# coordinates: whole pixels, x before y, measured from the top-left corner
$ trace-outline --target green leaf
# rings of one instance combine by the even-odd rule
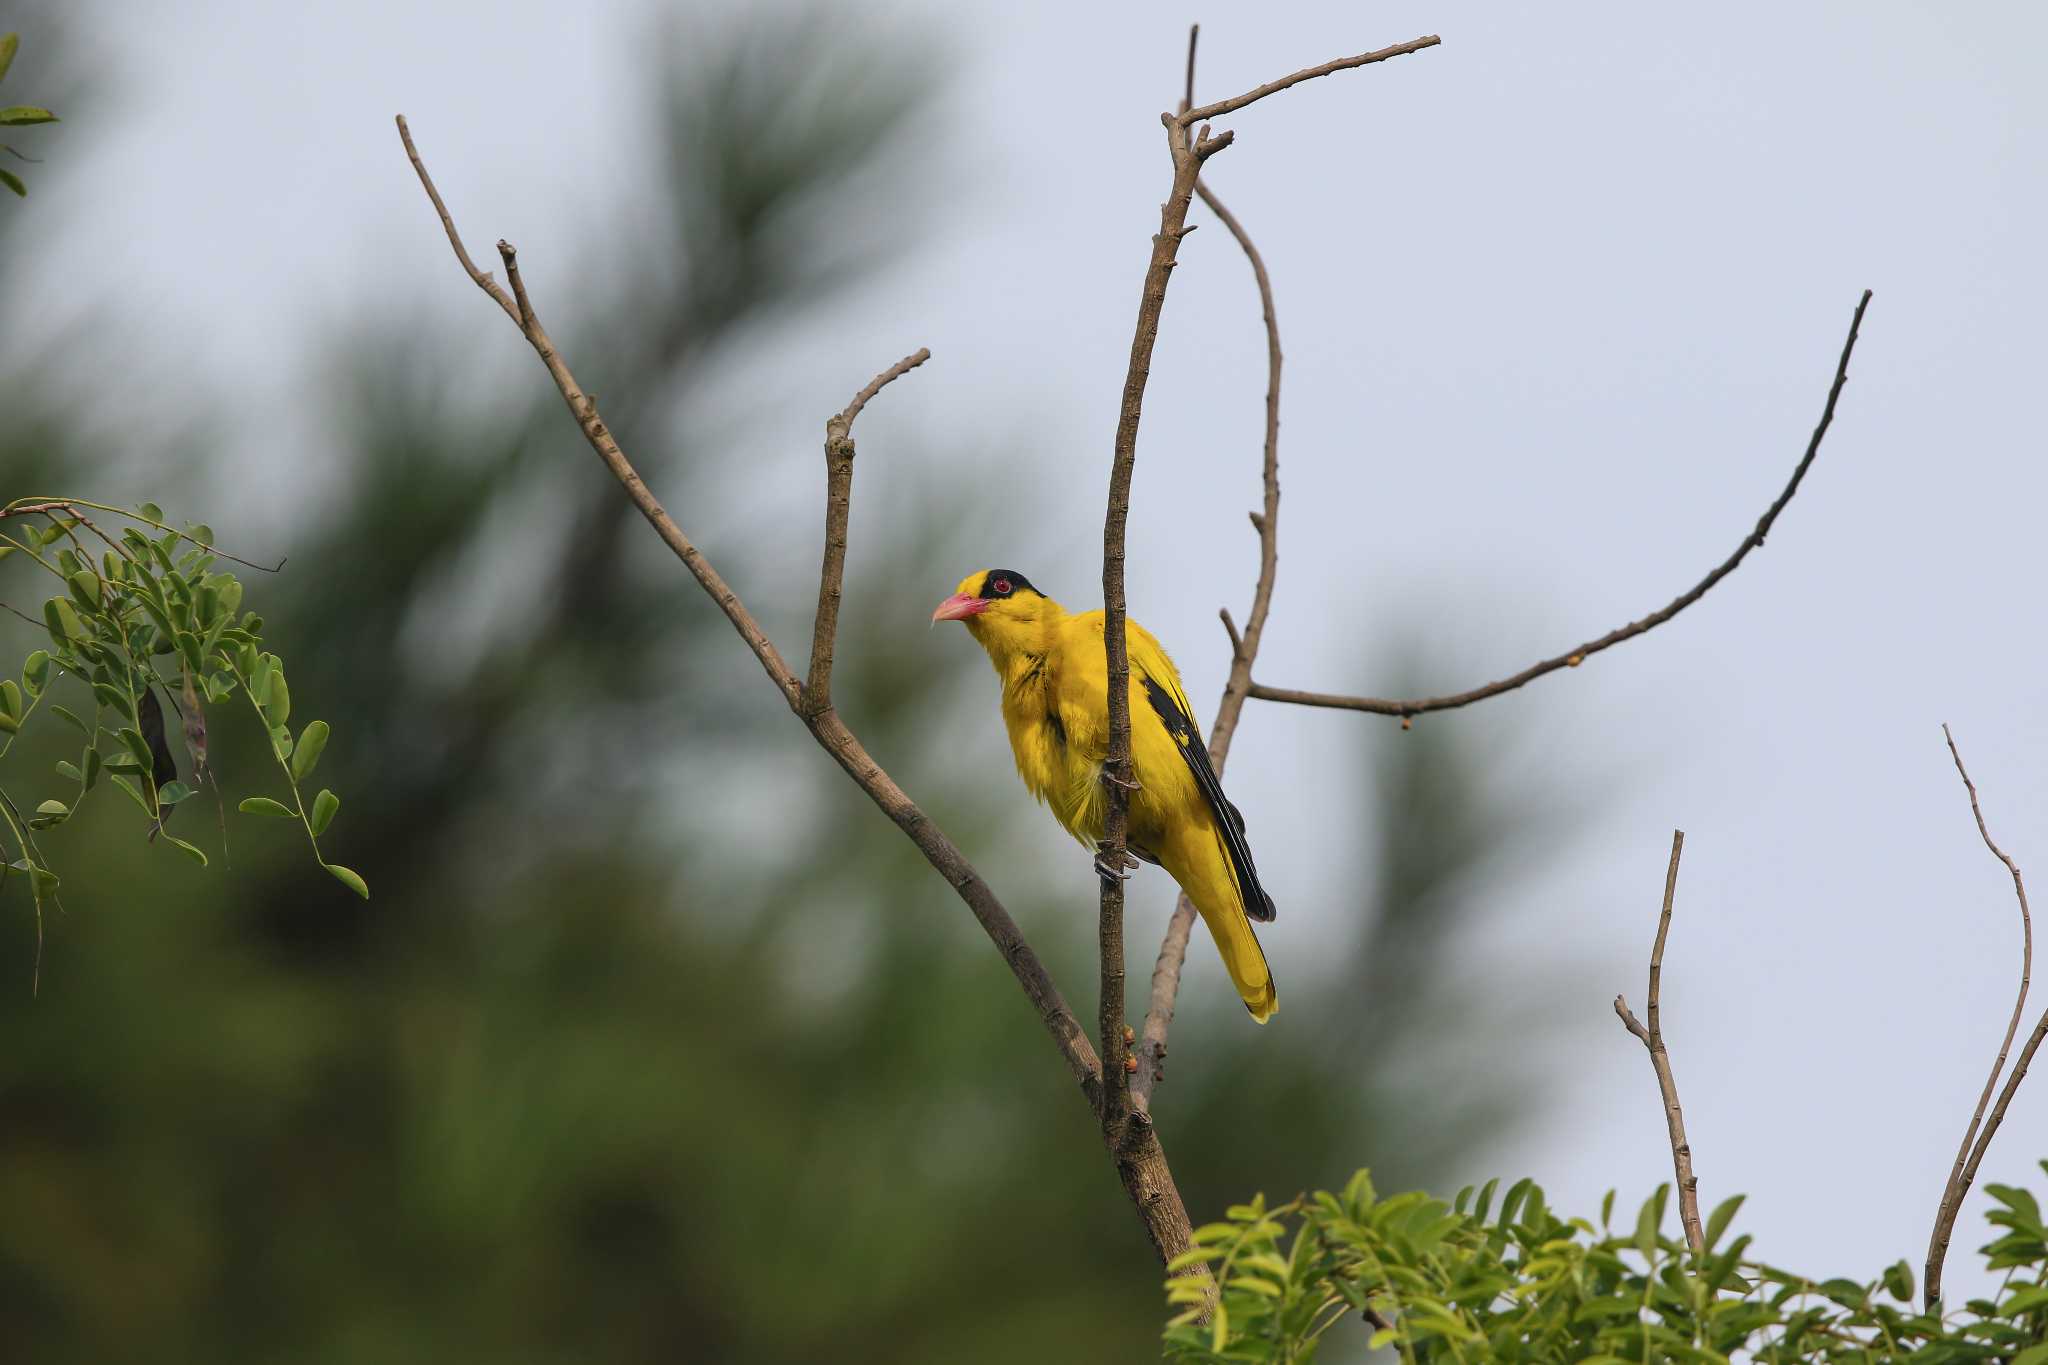
[[[366,884],[359,874],[348,868],[338,864],[329,863],[324,865],[329,872],[364,899],[368,899],[369,892]],[[1218,1315],[1221,1318],[1221,1309],[1219,1304]]]
[[[137,506],[137,512],[145,521],[153,523],[163,523],[163,514],[161,508],[152,502],[145,501]]]
[[[19,46],[19,34],[11,32],[0,37],[0,78],[4,78],[14,58]]]
[[[1711,1251],[1743,1203],[1746,1196],[1737,1194],[1717,1205],[1710,1214],[1704,1229],[1704,1249]]]
[[[1511,1186],[1501,1205],[1497,1226],[1505,1228],[1511,1224],[1524,1199],[1534,1183],[1530,1178],[1524,1177]]]
[[[340,800],[329,789],[322,789],[316,797],[310,816],[310,824],[313,834],[317,837],[325,832],[339,808]]]
[[[128,696],[110,683],[95,681],[91,687],[97,700],[101,705],[114,710],[119,714],[126,715],[130,708],[130,700]]]
[[[134,771],[132,762],[124,760],[120,762],[110,762],[107,766],[109,772],[115,774],[111,779],[115,786],[124,792],[150,820],[154,821],[158,813],[145,799],[139,784],[135,779],[124,774]]]
[[[166,806],[173,805],[188,798],[194,794],[190,786],[181,781],[172,780],[158,789],[159,804]]]
[[[0,167],[0,183],[20,197],[26,197],[27,191],[25,184],[14,172]],[[0,548],[0,557],[13,552],[14,546]]]
[[[0,126],[25,126],[59,121],[57,117],[47,109],[31,106],[9,106],[0,109]]]
[[[238,810],[243,813],[265,815],[288,819],[297,818],[297,813],[290,808],[271,798],[259,796],[244,798],[238,805]]]
[[[1911,1303],[1914,1297],[1914,1274],[1908,1262],[1902,1258],[1886,1269],[1883,1276],[1883,1284],[1890,1294],[1902,1302]]]
[[[186,535],[201,546],[210,548],[214,542],[214,533],[211,527],[205,524],[191,523],[186,526]]]
[[[204,867],[208,865],[208,859],[206,854],[196,846],[175,836],[165,833],[163,837],[171,844],[175,846]]]
[[[23,669],[23,687],[31,699],[39,697],[46,687],[52,659],[46,650],[37,649],[28,656]]]
[[[100,581],[97,575],[89,570],[81,569],[69,575],[66,581],[73,598],[84,611],[95,614],[102,608]]]
[[[68,816],[71,812],[71,808],[61,801],[52,799],[41,802],[37,808],[37,814],[42,815]]]
[[[60,650],[74,641],[86,638],[86,633],[70,601],[65,598],[53,597],[46,601],[44,609],[45,624],[54,642]]]
[[[0,715],[18,721],[22,714],[23,700],[21,690],[11,679],[0,680]]]
[[[1983,1188],[1992,1198],[2012,1209],[2031,1225],[2037,1227],[2042,1224],[2042,1212],[2033,1195],[2027,1190],[1997,1183],[1987,1183]]]
[[[271,674],[269,693],[265,706],[266,717],[273,726],[282,727],[288,719],[290,712],[290,695],[283,670],[278,666]]]
[[[305,727],[298,740],[291,759],[291,771],[295,781],[302,782],[308,778],[317,764],[329,737],[330,728],[325,721],[315,720]]]
[[[144,771],[152,771],[154,764],[154,756],[147,742],[139,732],[131,727],[122,727],[118,732],[118,737],[131,755]]]
[[[54,765],[55,770],[60,776],[72,781],[83,782],[83,774],[78,767],[67,760],[58,760]]]
[[[2048,1365],[2048,1343],[2031,1346],[2014,1357],[2010,1365]]]
[[[50,712],[77,728],[89,741],[92,737],[94,731],[84,721],[68,708],[60,704],[52,704]]]
[[[1646,1257],[1651,1257],[1656,1250],[1659,1230],[1665,1207],[1669,1185],[1660,1185],[1656,1193],[1646,1200],[1640,1211],[1634,1239],[1635,1248]]]
[[[2039,1285],[2019,1291],[1999,1305],[1999,1315],[2010,1318],[2048,1306],[2048,1285]]]

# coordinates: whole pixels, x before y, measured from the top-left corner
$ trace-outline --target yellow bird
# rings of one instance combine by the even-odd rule
[[[1254,1019],[1263,1024],[1277,1009],[1277,990],[1249,920],[1273,921],[1275,906],[1260,884],[1237,809],[1225,798],[1176,669],[1156,638],[1135,622],[1127,622],[1132,743],[1137,789],[1130,794],[1127,844],[1130,854],[1166,868],[1201,913],[1235,985]],[[1099,849],[1104,823],[1103,767],[1108,745],[1107,686],[1103,611],[1070,614],[1014,571],[998,569],[971,573],[933,613],[932,621],[960,620],[987,652],[1003,684],[1002,715],[1022,781],[1076,839]],[[1102,875],[1124,875],[1098,856]]]

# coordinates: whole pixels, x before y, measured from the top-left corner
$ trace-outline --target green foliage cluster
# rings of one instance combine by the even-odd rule
[[[1197,1246],[1169,1266],[1168,1302],[1183,1308],[1166,1329],[1167,1358],[1185,1362],[1310,1362],[1338,1324],[1371,1332],[1374,1348],[1395,1347],[1404,1361],[1516,1362],[1759,1362],[2008,1362],[2012,1365],[2048,1365],[2048,1230],[2032,1193],[1992,1183],[1989,1221],[2003,1233],[1983,1249],[1989,1268],[2007,1272],[1995,1299],[1970,1300],[1956,1316],[1914,1309],[1914,1271],[1901,1259],[1870,1284],[1843,1278],[1815,1280],[1749,1258],[1746,1234],[1720,1246],[1743,1196],[1724,1201],[1706,1220],[1702,1253],[1664,1234],[1668,1184],[1643,1203],[1632,1228],[1616,1231],[1612,1191],[1603,1202],[1599,1223],[1559,1216],[1530,1179],[1514,1184],[1493,1210],[1497,1182],[1462,1190],[1450,1205],[1417,1191],[1380,1198],[1363,1170],[1338,1194],[1323,1191],[1269,1210],[1261,1197],[1195,1232]],[[1361,1315],[1369,1308],[1390,1325],[1373,1330]]]
[[[57,118],[49,109],[33,106],[0,106],[0,127],[24,126],[55,122]],[[19,48],[19,34],[11,32],[0,36],[0,82],[4,80]],[[26,186],[19,176],[5,167],[0,167],[0,183],[19,196],[27,196]],[[29,160],[9,145],[0,142],[0,151],[22,160]]]
[[[42,615],[48,645],[27,655],[19,680],[0,678],[0,760],[41,708],[77,731],[84,747],[53,767],[68,789],[27,813],[0,787],[0,823],[9,842],[0,846],[0,887],[14,873],[26,874],[39,917],[61,883],[35,836],[72,818],[103,777],[139,807],[155,836],[205,866],[206,852],[164,828],[174,808],[195,793],[178,775],[158,690],[172,699],[194,767],[194,781],[210,778],[205,708],[240,695],[265,729],[292,801],[289,805],[265,796],[242,801],[242,811],[296,818],[320,858],[319,839],[339,809],[339,798],[325,788],[308,804],[300,792],[325,749],[330,727],[318,719],[292,733],[290,692],[280,658],[262,648],[262,617],[241,610],[244,585],[224,567],[207,525],[169,526],[153,503],[129,510],[78,499],[24,497],[0,506],[0,562],[19,553],[55,577],[65,591],[44,601]],[[91,704],[90,719],[53,697],[66,676],[78,683],[76,701]],[[324,867],[361,896],[368,887],[356,871],[321,858]],[[88,510],[131,521],[116,537],[86,515]]]

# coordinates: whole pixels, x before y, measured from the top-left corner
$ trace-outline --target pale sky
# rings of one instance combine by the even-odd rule
[[[1558,1205],[1586,1212],[1610,1185],[1637,1199],[1671,1172],[1650,1066],[1607,1011],[1617,989],[1638,1006],[1671,828],[1689,834],[1664,1009],[1706,1205],[1736,1191],[1766,1259],[1866,1277],[1903,1254],[1918,1268],[1941,1183],[2012,1003],[2020,935],[2008,877],[1981,847],[1939,731],[1952,723],[2002,844],[2048,880],[2048,737],[2036,530],[2048,493],[2033,399],[2043,354],[2047,11],[2028,5],[1292,6],[1254,21],[1239,7],[904,4],[873,5],[878,30],[944,35],[956,62],[919,227],[932,244],[835,305],[829,326],[768,339],[724,415],[776,478],[814,479],[818,422],[872,372],[922,343],[936,358],[862,418],[863,497],[885,501],[936,479],[1045,509],[988,552],[1073,606],[1094,606],[1102,494],[1138,283],[1169,170],[1156,114],[1178,96],[1187,22],[1204,22],[1198,97],[1220,98],[1296,68],[1437,31],[1443,47],[1295,90],[1224,121],[1238,136],[1209,173],[1271,263],[1287,352],[1282,575],[1259,677],[1277,685],[1382,693],[1395,682],[1360,659],[1392,627],[1425,620],[1442,691],[1494,678],[1660,606],[1730,552],[1784,482],[1813,427],[1859,291],[1876,291],[1833,434],[1765,549],[1676,623],[1485,709],[1421,722],[1522,738],[1500,781],[1593,796],[1594,823],[1563,857],[1500,873],[1488,941],[1470,945],[1473,979],[1508,990],[1529,955],[1593,960],[1607,976],[1544,1008],[1587,1020],[1560,1058],[1515,1035],[1490,1040],[1498,1061],[1569,1078],[1548,1121],[1487,1151],[1466,1176],[1535,1174]],[[36,178],[36,207],[61,223],[40,279],[5,308],[121,319],[123,404],[169,415],[227,371],[247,377],[226,455],[280,507],[324,454],[304,345],[345,313],[425,308],[462,326],[511,384],[542,382],[505,323],[457,273],[398,148],[390,116],[405,111],[473,247],[512,237],[544,310],[562,316],[574,252],[605,238],[608,195],[643,175],[635,56],[652,4],[78,5],[131,105],[114,133],[66,130],[83,168]],[[1145,414],[1131,525],[1131,610],[1169,644],[1206,707],[1228,662],[1215,608],[1243,611],[1252,576],[1264,348],[1248,273],[1226,233],[1210,222],[1181,251]],[[1357,786],[1355,731],[1390,721],[1251,703],[1229,773],[1290,918],[1266,939],[1280,976],[1313,973],[1336,921],[1320,853],[1351,837],[1325,793]],[[1979,1179],[2028,1183],[2048,1149],[2048,1076],[2015,1105]],[[931,450],[994,430],[1029,456],[993,469],[875,459],[896,432]],[[1950,1297],[1974,1287],[1982,1193],[1959,1220]],[[972,564],[906,587],[909,630]],[[807,482],[785,511],[794,543],[812,543],[816,497]],[[1047,820],[1045,842],[1086,905],[1085,870]],[[986,734],[963,737],[1006,769],[992,707]],[[1188,990],[1223,989],[1203,956]]]

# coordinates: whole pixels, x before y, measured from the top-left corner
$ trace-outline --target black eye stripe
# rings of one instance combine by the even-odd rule
[[[1022,574],[1012,570],[997,569],[988,571],[982,582],[979,596],[992,599],[1008,598],[1017,593],[1037,591]]]

